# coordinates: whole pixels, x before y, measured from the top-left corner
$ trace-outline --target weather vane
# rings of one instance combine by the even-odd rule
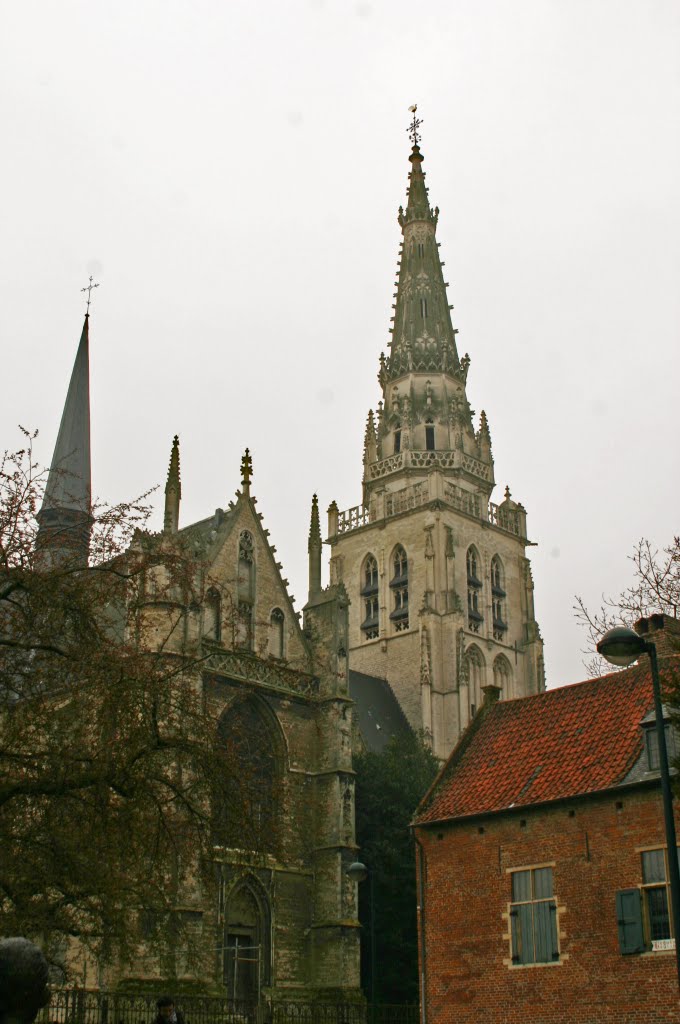
[[[86,315],[89,315],[89,311],[91,300],[91,292],[94,288],[99,287],[99,283],[93,284],[93,276],[91,275],[89,279],[89,285],[81,289],[81,292],[88,292],[87,306]]]
[[[407,131],[411,138],[414,146],[416,146],[419,142],[421,137],[418,130],[423,121],[421,119],[417,119],[416,115],[417,107],[417,103],[409,107],[409,111],[413,114],[413,119]]]

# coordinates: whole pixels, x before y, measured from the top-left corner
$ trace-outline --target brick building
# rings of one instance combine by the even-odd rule
[[[541,1024],[564,1021],[570,1024],[637,1024],[680,1020],[680,1006],[669,901],[665,835],[654,721],[651,676],[646,663],[624,671],[515,700],[499,701],[497,688],[486,688],[484,705],[459,742],[417,812],[415,823],[420,893],[419,919],[423,1015],[428,1024]],[[655,628],[663,687],[679,680],[680,659],[667,635],[677,622],[656,615],[637,626]]]

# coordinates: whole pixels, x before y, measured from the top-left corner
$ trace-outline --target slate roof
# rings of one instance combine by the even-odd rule
[[[410,731],[410,726],[387,680],[351,670],[349,674],[349,695],[354,700],[359,732],[367,750],[373,753],[380,753],[384,748],[391,737],[395,735],[402,735]]]
[[[90,416],[89,389],[89,319],[86,315],[73,368],[42,503],[42,510],[55,509],[65,509],[90,513],[91,499]]]
[[[484,705],[454,750],[416,812],[416,825],[485,814],[594,793],[620,785],[644,750],[641,723],[654,703],[649,665],[637,665],[627,670],[527,697]],[[660,661],[662,687],[680,672],[680,656]]]

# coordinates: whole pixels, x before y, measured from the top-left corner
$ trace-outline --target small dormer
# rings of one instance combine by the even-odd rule
[[[643,751],[643,768],[646,773],[658,773],[660,769],[659,739],[656,727],[656,717],[653,707],[644,718],[641,723],[644,738]],[[675,731],[672,724],[669,709],[663,706],[664,732],[669,765],[673,764],[678,752],[678,745]]]

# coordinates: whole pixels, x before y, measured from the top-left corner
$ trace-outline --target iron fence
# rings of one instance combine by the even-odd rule
[[[186,1024],[419,1024],[418,1005],[370,1005],[362,1003],[262,1002],[258,1005],[251,1003],[244,1003],[220,997],[177,996],[177,1009],[181,1010]],[[76,989],[59,989],[53,991],[49,1005],[41,1011],[37,1018],[37,1024],[154,1024],[158,1012],[155,996]]]

